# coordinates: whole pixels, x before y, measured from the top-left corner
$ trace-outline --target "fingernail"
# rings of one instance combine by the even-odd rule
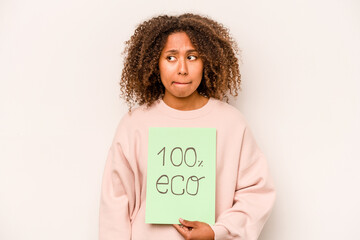
[[[182,222],[184,220],[181,218],[179,218],[179,221]]]

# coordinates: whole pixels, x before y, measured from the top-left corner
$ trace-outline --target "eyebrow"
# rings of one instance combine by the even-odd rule
[[[178,53],[178,50],[172,49],[165,52],[166,53]],[[193,52],[197,52],[197,50],[195,49],[190,49],[186,51],[186,53]]]

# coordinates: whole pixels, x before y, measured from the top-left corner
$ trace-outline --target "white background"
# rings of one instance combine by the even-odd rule
[[[98,213],[100,186],[105,160],[118,122],[128,108],[119,97],[119,85],[124,43],[132,34],[138,23],[158,14],[176,14],[188,11],[207,15],[227,26],[242,50],[242,91],[236,100],[232,101],[245,115],[261,148],[267,157],[277,190],[277,202],[260,238],[262,240],[320,240],[359,239],[360,167],[359,140],[360,104],[360,2],[355,0],[293,1],[282,0],[264,1],[155,0],[147,1],[84,0],[80,1],[14,0],[0,0],[0,236],[0,240],[65,240],[96,240],[98,232]]]

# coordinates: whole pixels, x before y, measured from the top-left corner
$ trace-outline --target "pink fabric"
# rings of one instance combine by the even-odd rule
[[[145,224],[146,176],[148,131],[149,127],[209,127],[217,129],[216,214],[216,225],[211,226],[215,233],[215,239],[231,239],[256,240],[269,216],[275,200],[275,192],[272,180],[269,174],[266,159],[257,145],[253,136],[243,116],[238,110],[226,103],[210,98],[207,104],[200,109],[189,111],[180,111],[169,107],[161,99],[149,108],[142,106],[125,115],[120,122],[109,151],[104,172],[101,192],[99,240],[140,239],[172,240],[183,239],[172,225],[161,225]]]

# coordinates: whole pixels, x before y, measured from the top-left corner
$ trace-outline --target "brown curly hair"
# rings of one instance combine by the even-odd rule
[[[229,34],[229,30],[221,24],[207,17],[190,13],[186,13],[178,16],[161,15],[150,19],[138,25],[134,33],[130,39],[125,42],[126,46],[124,51],[125,59],[120,82],[121,94],[129,106],[129,111],[136,102],[140,105],[146,104],[149,106],[164,95],[165,89],[160,79],[160,74],[158,65],[161,52],[166,42],[169,35],[176,32],[185,32],[197,50],[204,64],[202,80],[197,90],[200,95],[228,101],[227,94],[237,96],[240,89],[241,78],[238,61],[239,50],[236,43]]]

